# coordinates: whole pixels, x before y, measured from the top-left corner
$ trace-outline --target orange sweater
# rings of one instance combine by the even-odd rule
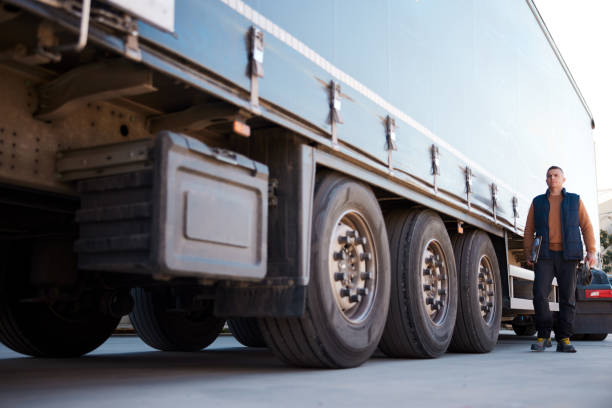
[[[550,206],[548,221],[549,225],[549,249],[555,251],[559,251],[563,250],[563,246],[561,220],[561,204],[563,195],[554,196],[550,194],[548,198]],[[595,254],[596,250],[595,238],[592,225],[590,219],[581,199],[579,202],[579,223],[583,238],[588,252]],[[525,253],[531,253],[531,249],[534,239],[535,227],[533,203],[532,202],[526,221],[523,245]]]

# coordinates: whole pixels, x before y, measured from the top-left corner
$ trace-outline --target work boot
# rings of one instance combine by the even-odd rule
[[[561,338],[557,343],[557,347],[556,351],[558,352],[575,353],[576,353],[576,349],[574,347],[570,342],[569,338]]]
[[[531,347],[531,351],[533,351],[540,352],[545,351],[546,348],[552,347],[552,343],[550,338],[537,338],[537,342],[532,344]]]

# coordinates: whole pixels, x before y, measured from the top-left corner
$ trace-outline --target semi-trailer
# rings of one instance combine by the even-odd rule
[[[544,175],[549,165],[561,165],[568,177],[568,187],[579,193],[598,231],[592,115],[533,1],[367,1],[165,0],[145,1],[93,0],[5,0],[0,3],[0,252],[0,341],[20,353],[37,356],[75,356],[94,350],[111,335],[122,315],[128,314],[137,333],[146,343],[160,350],[189,351],[202,349],[213,342],[226,320],[237,338],[246,345],[266,346],[290,365],[318,367],[350,367],[362,364],[378,348],[390,357],[436,357],[447,351],[488,352],[495,346],[501,322],[512,323],[518,333],[530,328],[532,273],[522,249],[523,226],[532,197],[545,191]],[[578,330],[592,335],[612,330],[612,298],[602,297]],[[557,293],[553,287],[550,308],[558,310]]]

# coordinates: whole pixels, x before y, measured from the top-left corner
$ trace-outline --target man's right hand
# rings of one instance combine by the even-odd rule
[[[532,268],[534,267],[534,263],[531,261],[527,261],[527,265]]]

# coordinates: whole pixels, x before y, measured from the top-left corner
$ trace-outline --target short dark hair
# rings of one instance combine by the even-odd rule
[[[547,173],[551,170],[556,169],[560,170],[563,175],[564,173],[563,169],[558,166],[552,165],[554,166],[549,167],[547,171]]]

